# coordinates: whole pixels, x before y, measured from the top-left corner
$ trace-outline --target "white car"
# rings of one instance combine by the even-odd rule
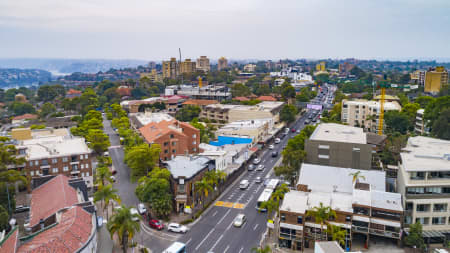
[[[265,167],[265,166],[261,164],[259,165],[258,166],[256,170],[259,171],[263,171]]]
[[[147,211],[147,210],[144,204],[143,203],[139,203],[138,206],[138,211],[140,215],[141,213],[141,215],[146,213]]]
[[[133,207],[133,208],[130,209],[130,213],[133,215],[137,214],[137,215],[139,214],[137,209]],[[139,218],[135,216],[131,219],[134,221],[139,221]]]
[[[179,223],[170,223],[168,226],[168,231],[171,231],[177,233],[185,233],[189,230],[188,229],[186,226],[178,224]]]
[[[275,144],[279,144],[281,142],[280,138],[275,138],[274,142]]]
[[[274,148],[274,145],[272,143],[271,146],[270,144],[268,148],[271,150],[275,149]]]
[[[260,159],[258,158],[256,158],[253,160],[253,164],[257,165],[258,164],[260,163]]]
[[[234,220],[233,225],[236,227],[242,227],[246,220],[246,218],[244,214],[238,214]]]
[[[241,181],[239,187],[240,189],[244,189],[248,188],[249,184],[249,181],[245,179]]]

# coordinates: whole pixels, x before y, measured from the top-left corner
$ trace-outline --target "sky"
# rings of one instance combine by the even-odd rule
[[[216,59],[222,56],[233,59],[289,59],[306,58],[316,59],[325,58],[395,59],[450,59],[450,0],[444,0],[167,0],[0,0],[0,58],[57,58],[98,59],[125,59],[160,60],[178,56],[178,48],[182,49],[182,57],[194,59],[201,55]]]

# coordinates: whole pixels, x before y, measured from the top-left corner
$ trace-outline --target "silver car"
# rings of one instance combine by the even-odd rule
[[[234,220],[233,225],[236,227],[242,227],[244,224],[246,220],[246,218],[244,214],[238,214]]]

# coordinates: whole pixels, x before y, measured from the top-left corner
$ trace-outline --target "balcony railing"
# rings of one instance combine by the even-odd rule
[[[400,234],[397,232],[382,230],[370,228],[369,232],[372,234],[387,237],[398,239],[400,238]]]
[[[282,237],[286,239],[293,240],[300,240],[302,239],[302,235],[301,233],[299,234],[291,234],[280,232],[280,237]]]
[[[355,231],[360,232],[367,233],[369,232],[369,228],[367,227],[356,226],[352,225],[352,230]]]

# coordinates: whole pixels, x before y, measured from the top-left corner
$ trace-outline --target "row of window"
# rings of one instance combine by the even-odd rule
[[[30,170],[30,176],[40,175],[40,170]],[[55,174],[59,173],[59,168],[53,168],[52,167],[51,172]],[[81,164],[80,167],[82,169],[89,168],[89,164],[87,163],[85,164]],[[71,166],[73,171],[77,171],[78,169],[78,165],[76,164]],[[69,166],[64,166],[62,170],[64,172],[68,172],[69,170]]]
[[[446,194],[450,193],[450,187],[411,187],[407,188],[407,194],[442,194],[442,193]]]
[[[426,178],[430,180],[433,179],[449,179],[450,177],[450,171],[440,171],[438,172],[427,172],[429,173],[423,172],[411,172],[410,175],[410,179],[415,180],[423,180]]]
[[[40,166],[38,165],[45,166],[49,165],[48,159],[43,159],[41,160],[30,161],[29,164],[31,166],[35,165],[36,166]],[[83,154],[85,155],[79,155],[79,160],[88,159],[88,154]],[[52,158],[51,161],[52,164],[54,164],[58,163],[58,158]],[[62,157],[62,162],[67,162],[69,161],[69,157]]]
[[[447,220],[447,217],[432,217],[431,220],[431,225],[445,225]],[[418,217],[415,222],[419,222],[423,225],[430,225],[430,217]],[[407,217],[406,223],[410,224],[410,217]],[[450,222],[450,216],[449,218],[449,224]]]
[[[447,203],[436,203],[438,204],[433,204],[433,212],[446,212],[447,210]],[[416,211],[419,212],[429,212],[431,208],[431,204],[417,204],[416,207]]]

